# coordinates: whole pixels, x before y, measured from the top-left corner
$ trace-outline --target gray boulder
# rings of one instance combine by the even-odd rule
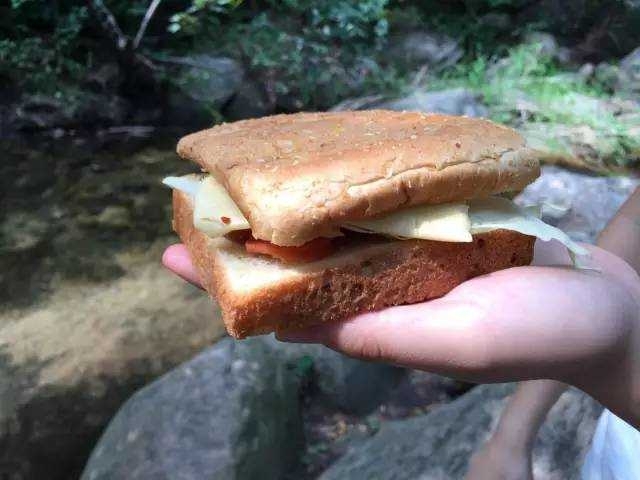
[[[24,97],[15,109],[15,121],[17,124],[16,130],[21,130],[44,129],[73,124],[73,118],[76,113],[70,106],[70,105],[55,98],[43,95],[31,95]]]
[[[501,30],[503,31],[511,29],[513,21],[509,14],[492,11],[483,15],[478,18],[478,24],[483,27],[488,29],[500,31]]]
[[[412,67],[426,65],[432,68],[443,68],[456,64],[462,57],[464,53],[463,51],[455,40],[447,36],[423,31],[414,31],[401,36],[396,36],[390,40],[390,46],[387,50],[388,57],[391,58],[396,62],[400,62]]]
[[[616,90],[624,94],[633,95],[640,102],[640,46],[631,52],[622,59],[619,65],[617,80],[616,85]]]
[[[406,479],[454,479],[463,478],[471,456],[488,437],[495,425],[512,387],[508,384],[480,386],[451,403],[437,408],[425,415],[384,424],[377,434],[365,441],[358,440],[350,450],[319,477],[323,480],[343,479],[347,478],[351,480],[381,478],[397,480]],[[534,472],[541,478],[566,479],[577,478],[583,455],[588,447],[601,408],[595,401],[576,390],[569,390],[560,400],[551,411],[542,429],[534,450]]]
[[[306,370],[309,375],[320,396],[319,400],[327,405],[345,412],[360,414],[368,413],[385,400],[406,373],[405,369],[381,363],[368,362],[348,357],[321,345],[287,344],[279,343],[276,347],[283,358],[300,369]]]
[[[0,234],[2,237],[2,241],[0,245],[0,250],[3,254],[27,251],[35,247],[44,242],[46,238],[50,233],[50,226],[47,221],[35,213],[17,210],[7,214],[0,226]]]
[[[416,90],[405,97],[377,104],[375,107],[379,108],[402,111],[402,110],[428,112],[435,112],[456,115],[464,115],[476,117],[482,117],[487,116],[488,112],[487,108],[479,101],[478,95],[471,91],[461,88],[455,88],[446,90],[427,92],[420,90]]]
[[[560,228],[576,240],[593,243],[599,233],[640,181],[631,177],[595,176],[582,172],[571,171],[550,165],[543,167],[541,176],[524,190],[517,200],[521,205],[542,205],[543,220]]]
[[[3,311],[0,329],[0,442],[3,447],[0,453],[0,474],[10,472],[13,479],[60,479],[77,478],[101,431],[123,402],[136,390],[190,357],[223,334],[219,316],[208,298],[195,288],[167,273],[158,262],[164,245],[158,244],[143,255],[128,252],[120,255],[130,261],[118,263],[124,275],[108,283],[60,280],[50,297],[28,308],[14,308]],[[10,256],[25,263],[47,245],[46,240],[52,236],[38,222],[10,240],[15,251]],[[15,219],[14,225],[31,225],[30,217]]]
[[[571,60],[571,53],[569,49],[561,46],[553,35],[547,32],[529,32],[524,39],[524,43],[536,46],[539,55],[553,59],[562,64],[568,64]]]
[[[298,403],[298,379],[283,362],[278,361],[271,347],[260,338],[241,342],[225,339],[140,391],[125,404],[108,427],[91,456],[82,475],[82,480],[100,480],[130,478],[159,479],[243,479],[282,478],[295,462],[301,445],[302,433]]]
[[[227,105],[224,110],[225,117],[231,120],[239,120],[251,118],[257,118],[268,115],[274,112],[275,105],[267,99],[264,89],[258,84],[254,82],[244,82]]]
[[[172,88],[167,97],[166,121],[172,124],[197,125],[206,125],[212,122],[212,112],[220,110],[229,102],[242,86],[244,70],[240,64],[231,58],[202,54],[176,58],[171,61],[178,66],[172,76]]]
[[[28,131],[72,127],[80,124],[85,127],[95,125],[110,125],[122,123],[131,109],[128,102],[116,94],[110,93],[84,91],[69,95],[65,98],[59,98],[39,94],[23,96],[16,104],[11,106],[11,111],[12,122],[11,129]]]
[[[205,105],[216,108],[220,106],[230,99],[240,86],[244,73],[242,66],[234,60],[226,57],[219,57],[203,54],[183,58],[178,61],[184,67],[177,80],[183,92],[192,99]]]
[[[319,345],[282,344],[269,335],[240,342],[226,339],[138,392],[120,410],[104,433],[93,452],[83,474],[83,480],[120,478],[131,470],[143,478],[157,479],[174,478],[179,473],[185,478],[281,478],[294,467],[302,452],[302,428],[300,412],[300,395],[304,386],[312,394],[307,401],[330,411],[334,409],[360,414],[369,412],[387,397],[404,373],[403,369],[351,359]]]
[[[368,362],[350,358],[333,351],[325,347],[320,347],[313,357],[317,385],[321,394],[333,405],[346,412],[363,414],[372,410],[388,397],[394,387],[406,372],[402,369],[391,365]]]

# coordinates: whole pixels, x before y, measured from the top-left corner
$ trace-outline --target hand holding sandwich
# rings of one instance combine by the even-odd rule
[[[200,285],[218,301],[228,333],[237,339],[276,331],[280,339],[322,343],[353,356],[391,362],[473,380],[488,381],[554,378],[583,388],[622,416],[638,420],[639,376],[640,328],[638,324],[640,289],[638,276],[624,261],[594,246],[590,249],[597,272],[570,268],[566,248],[579,257],[589,252],[561,231],[537,218],[536,209],[521,207],[508,199],[540,175],[537,154],[516,131],[487,120],[406,112],[372,111],[282,115],[221,125],[186,136],[178,143],[178,154],[196,163],[205,173],[164,179],[173,190],[173,226],[186,246],[171,247],[164,256],[165,265],[188,280]],[[535,239],[556,240],[565,247],[539,242],[534,265],[530,267]]]
[[[326,325],[280,335],[284,341],[320,343],[354,357],[389,362],[477,382],[494,382],[549,378],[572,384],[590,394],[631,424],[640,425],[640,318],[640,279],[633,269],[617,257],[597,247],[590,247],[593,262],[601,271],[576,270],[558,265],[568,265],[568,258],[563,249],[551,244],[543,244],[535,251],[534,266],[504,270],[467,281],[442,298],[419,304],[397,307],[357,316],[342,323]],[[165,266],[192,283],[199,285],[199,277],[184,246],[176,245],[167,250],[163,258]]]

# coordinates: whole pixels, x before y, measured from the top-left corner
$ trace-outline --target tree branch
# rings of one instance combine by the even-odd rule
[[[161,0],[152,0],[147,10],[141,23],[137,33],[134,39],[132,49],[137,49],[146,31],[147,27],[157,8],[161,2]]]
[[[120,51],[126,50],[130,43],[129,38],[124,34],[110,10],[106,6],[102,0],[88,0],[89,5],[94,12],[100,25],[107,35],[115,41],[117,49]]]

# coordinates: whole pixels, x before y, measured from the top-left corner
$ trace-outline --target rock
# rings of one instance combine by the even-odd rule
[[[65,103],[53,97],[42,95],[30,95],[23,98],[19,104],[15,107],[15,115],[17,124],[16,129],[21,130],[46,129],[58,126],[66,126],[72,123],[72,119],[76,112],[69,109]]]
[[[283,362],[279,361],[270,346],[258,337],[240,342],[227,338],[138,392],[122,407],[100,439],[82,475],[82,480],[102,480],[127,478],[135,473],[135,477],[150,479],[237,479],[282,478],[299,457],[302,429],[298,404],[298,379]]]
[[[381,108],[400,111],[403,110],[429,112],[435,112],[456,115],[464,115],[478,117],[482,117],[487,116],[488,112],[487,108],[478,101],[478,95],[471,91],[461,88],[457,88],[447,90],[428,92],[416,90],[407,96],[402,98],[385,102],[375,105],[376,108]]]
[[[595,74],[596,68],[592,63],[584,63],[578,70],[577,74],[578,78],[585,82],[592,78]]]
[[[12,211],[5,217],[0,225],[0,250],[4,255],[8,252],[20,252],[29,250],[35,247],[39,244],[44,241],[49,231],[50,225],[39,215],[31,212],[19,211]]]
[[[616,128],[606,129],[597,129],[586,124],[578,125],[568,125],[559,123],[537,122],[527,122],[519,129],[532,148],[536,148],[540,153],[539,157],[542,161],[599,173],[607,173],[626,163],[632,164],[640,159],[640,150],[627,140],[633,138],[634,126],[638,120],[638,114],[625,115],[616,115],[617,123]],[[540,106],[534,104],[524,105],[521,101],[516,107],[522,111],[533,111]],[[588,109],[588,104],[584,103],[581,108]]]
[[[618,87],[618,79],[620,74],[618,66],[609,63],[603,62],[599,62],[595,67],[593,74],[595,79],[601,84],[605,87],[609,89],[614,90]]]
[[[404,369],[381,363],[366,362],[361,360],[351,358],[320,345],[307,345],[285,344],[276,342],[280,353],[287,361],[302,368],[308,368],[314,385],[320,395],[322,401],[331,406],[345,412],[361,414],[370,412],[387,398],[406,372]]]
[[[121,97],[113,93],[99,93],[88,91],[65,93],[59,97],[42,95],[28,95],[24,97],[16,104],[12,106],[15,119],[12,128],[18,131],[47,130],[59,128],[71,128],[79,125],[84,128],[99,125],[106,125],[121,124],[125,119],[131,108],[128,102]]]
[[[512,20],[509,14],[503,13],[491,12],[481,16],[478,20],[478,23],[485,28],[492,30],[509,30],[512,26]]]
[[[98,226],[113,228],[127,228],[132,226],[132,219],[129,211],[125,206],[110,205],[105,207],[95,219]]]
[[[459,380],[419,370],[408,370],[390,396],[378,410],[388,419],[397,419],[409,417],[432,409],[434,405],[448,403],[471,389],[474,385]]]
[[[389,365],[362,361],[344,356],[325,347],[321,347],[313,356],[313,364],[318,388],[322,395],[333,405],[343,411],[362,414],[371,411],[387,398],[405,372],[403,369]]]
[[[423,31],[415,31],[390,39],[390,45],[387,51],[388,58],[394,60],[394,63],[398,62],[403,63],[410,67],[417,67],[426,65],[432,68],[442,68],[454,65],[461,59],[464,53],[463,51],[455,40],[447,36]]]
[[[175,81],[186,96],[208,108],[219,108],[229,100],[239,89],[244,75],[244,71],[241,65],[231,58],[213,56],[204,54],[181,58],[177,62],[184,66]]]
[[[553,59],[562,64],[568,64],[571,59],[571,53],[569,49],[560,46],[554,36],[547,32],[529,32],[524,39],[524,43],[531,45],[536,45],[538,48],[538,54],[541,56]]]
[[[369,109],[376,108],[376,105],[380,104],[385,98],[384,96],[376,94],[377,95],[372,95],[347,99],[333,106],[330,110],[333,111],[364,110]]]
[[[117,95],[106,93],[86,93],[78,101],[78,106],[73,118],[73,124],[85,127],[94,126],[101,126],[118,125],[122,124],[129,113],[134,110],[147,111],[142,108],[135,109],[130,105],[128,101]]]
[[[245,82],[240,87],[231,100],[225,107],[223,112],[226,118],[230,120],[239,120],[251,118],[257,118],[271,114],[274,112],[275,105],[270,104],[263,89],[257,84],[253,82]]]
[[[640,46],[628,54],[620,61],[616,83],[616,89],[618,92],[632,96],[640,102]]]
[[[319,345],[282,344],[269,335],[240,342],[226,339],[137,393],[122,408],[111,423],[93,452],[83,475],[82,480],[120,478],[132,468],[144,478],[173,478],[177,471],[189,478],[282,478],[285,472],[290,473],[304,451],[300,443],[302,432],[300,403],[302,388],[305,392],[305,403],[335,415],[337,410],[366,414],[385,399],[404,375],[404,369],[351,359]],[[252,436],[250,445],[244,432]]]
[[[450,404],[436,408],[426,415],[383,424],[379,431],[368,440],[358,442],[320,476],[321,480],[328,480],[348,478],[352,480],[376,478],[411,479],[463,479],[471,456],[488,437],[498,418],[512,387],[507,384],[479,386]],[[593,399],[575,390],[571,390],[564,394],[551,411],[541,431],[534,450],[534,471],[538,478],[564,479],[577,477],[583,456],[587,449],[601,408]]]
[[[605,226],[640,181],[629,177],[595,176],[584,173],[570,171],[554,166],[543,166],[541,176],[521,193],[516,201],[523,205],[542,205],[543,220],[560,228],[576,240],[594,243],[598,234]],[[586,190],[590,195],[583,195]]]
[[[85,281],[58,279],[51,295],[27,308],[3,310],[0,328],[0,442],[3,446],[0,456],[0,470],[11,473],[11,478],[59,480],[77,478],[99,434],[120,405],[137,389],[185,360],[220,336],[223,332],[218,315],[208,297],[195,288],[167,273],[158,263],[166,240],[143,252],[121,251],[116,259],[123,276],[108,283],[93,283]],[[75,243],[65,246],[74,250],[78,262],[87,255],[78,253]],[[23,268],[23,275],[31,273]]]
[[[172,87],[167,96],[167,103],[164,114],[164,122],[174,125],[190,125],[194,128],[203,128],[210,125],[212,121],[212,112],[218,111],[225,106],[241,87],[244,75],[244,68],[233,59],[202,54],[186,57],[177,58],[173,61],[181,67],[173,74]]]
[[[121,86],[123,79],[122,71],[117,63],[104,63],[97,68],[90,71],[87,76],[84,82],[86,87],[97,93],[106,92],[114,92]]]

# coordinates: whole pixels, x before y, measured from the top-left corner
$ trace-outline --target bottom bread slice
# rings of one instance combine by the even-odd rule
[[[442,296],[467,279],[501,269],[529,264],[532,260],[535,238],[511,231],[501,230],[475,235],[471,243],[459,243],[419,240],[374,240],[351,246],[321,261],[292,266],[265,257],[247,254],[242,246],[225,239],[212,239],[193,227],[193,205],[189,196],[174,190],[174,229],[187,246],[205,289],[218,301],[228,333],[237,338],[343,320],[359,313],[381,309],[388,306],[420,302]]]

